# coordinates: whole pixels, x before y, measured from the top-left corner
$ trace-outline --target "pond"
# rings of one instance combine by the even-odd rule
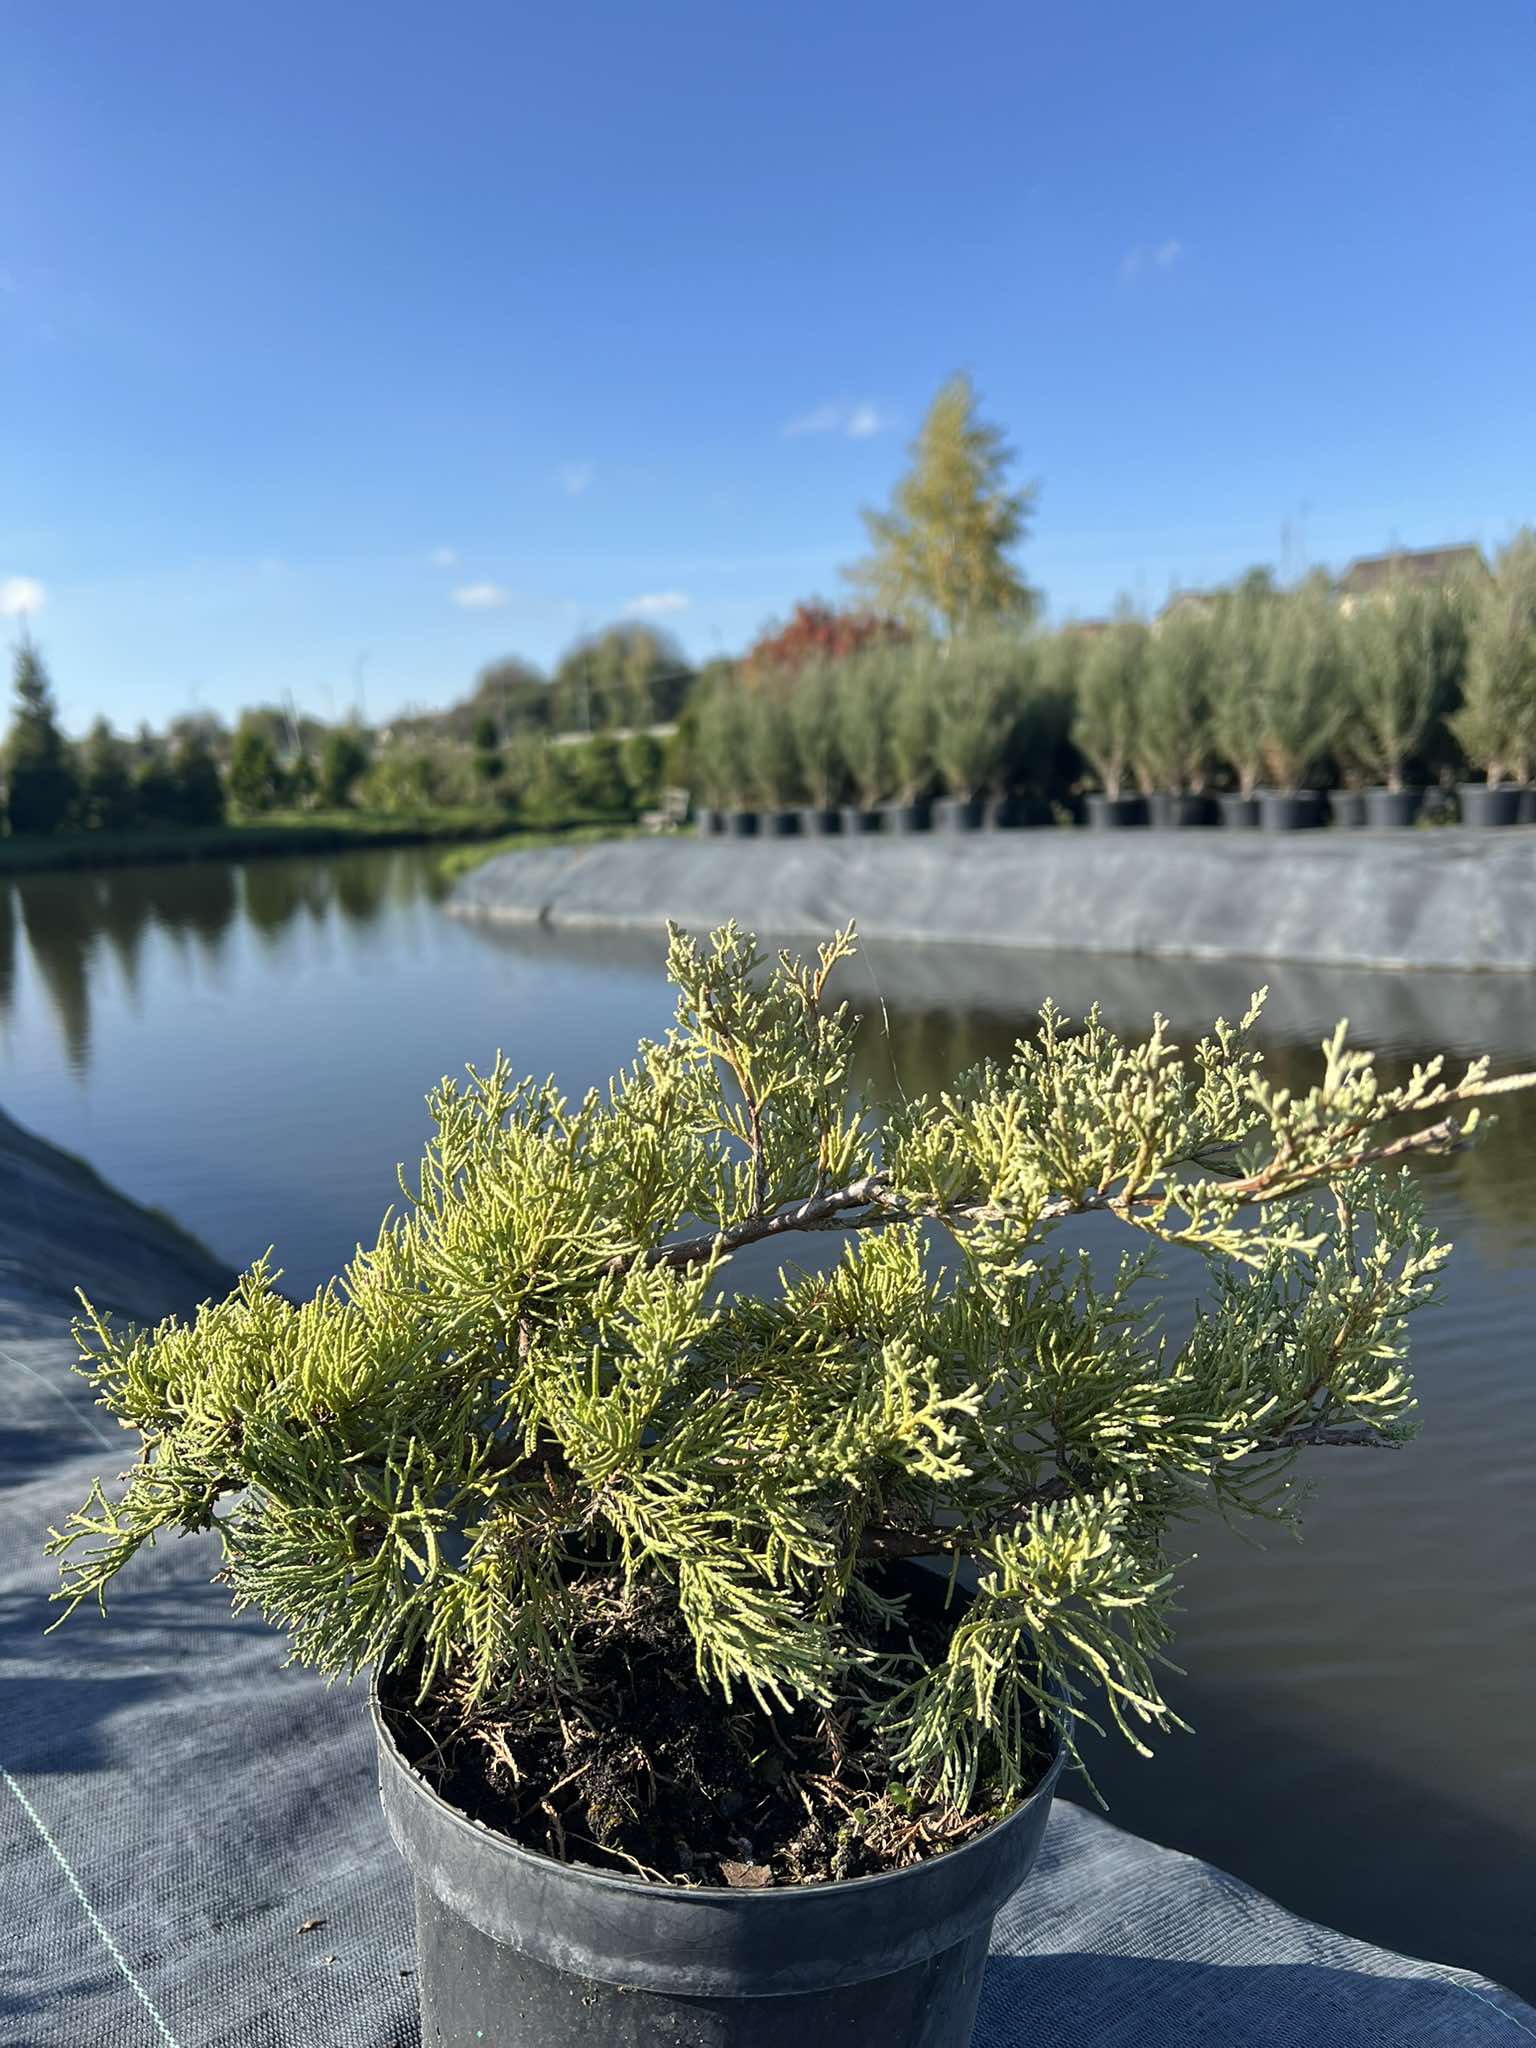
[[[1306,1542],[1255,1552],[1217,1526],[1193,1530],[1173,1700],[1198,1732],[1164,1739],[1153,1762],[1095,1743],[1089,1761],[1117,1823],[1215,1860],[1304,1914],[1407,1951],[1483,1970],[1532,1995],[1536,1875],[1536,1373],[1536,1100],[1512,1099],[1484,1149],[1424,1168],[1433,1218],[1459,1246],[1440,1302],[1418,1319],[1416,1360],[1425,1434],[1401,1455],[1316,1453]],[[163,1208],[233,1265],[273,1245],[292,1290],[311,1289],[371,1235],[427,1130],[422,1097],[438,1078],[504,1049],[520,1071],[553,1072],[570,1092],[600,1080],[671,1016],[657,938],[478,925],[444,914],[431,852],[394,852],[29,877],[0,888],[0,1105],[39,1134],[82,1155],[128,1195]],[[1274,1067],[1299,1082],[1315,1070],[1317,1040],[1344,1013],[1394,1072],[1431,1049],[1491,1050],[1501,1067],[1536,1066],[1536,978],[1348,974],[1332,970],[873,947],[848,970],[847,991],[864,1013],[869,1076],[917,1093],[985,1053],[1005,1052],[1047,994],[1075,1013],[1099,998],[1111,1023],[1136,1031],[1160,1008],[1183,1035],[1271,983],[1263,1037]]]

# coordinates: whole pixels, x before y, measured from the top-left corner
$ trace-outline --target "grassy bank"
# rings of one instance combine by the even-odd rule
[[[558,829],[533,829],[501,836],[489,841],[457,846],[439,858],[438,871],[445,879],[454,880],[503,853],[525,851],[557,844],[574,845],[651,835],[642,827],[625,823],[589,823]]]
[[[274,813],[252,821],[218,826],[83,832],[0,839],[0,875],[40,871],[218,859],[243,859],[441,842],[490,842],[481,858],[506,846],[540,843],[567,836],[564,831],[508,835],[507,813],[499,808],[466,807],[419,813],[375,813],[360,811]],[[603,838],[627,828],[621,825],[579,825],[570,831]]]

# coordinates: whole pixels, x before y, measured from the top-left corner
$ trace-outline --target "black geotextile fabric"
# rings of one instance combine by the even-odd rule
[[[126,1572],[106,1622],[87,1610],[45,1639],[54,1569],[39,1553],[46,1530],[83,1499],[93,1475],[121,1467],[128,1440],[91,1407],[54,1309],[31,1292],[26,1315],[0,1323],[0,2037],[6,2048],[418,2048],[407,1880],[380,1817],[363,1694],[283,1667],[283,1645],[256,1617],[232,1618],[208,1539],[170,1543]],[[977,2048],[1445,2048],[1513,2048],[1536,2039],[1536,2012],[1479,1977],[1392,1956],[1300,1921],[1211,1867],[1136,1840],[1073,1805],[1058,1805],[1035,1876],[999,1918],[976,2038]],[[129,1236],[133,1270],[119,1298],[141,1297],[152,1276],[152,1246]],[[171,1262],[164,1306],[181,1305],[197,1276]],[[0,1134],[0,1228],[15,1187]],[[82,1227],[95,1196],[80,1188],[74,1221]],[[111,1274],[96,1273],[93,1283],[111,1301]]]

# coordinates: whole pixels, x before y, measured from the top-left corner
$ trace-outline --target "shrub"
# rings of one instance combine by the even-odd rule
[[[357,784],[367,772],[371,761],[371,748],[366,734],[356,728],[342,727],[329,732],[324,743],[319,770],[319,791],[321,803],[328,808],[342,808],[350,804]]]
[[[652,734],[637,731],[628,735],[620,745],[620,762],[631,808],[637,812],[654,807],[660,799],[665,759],[662,745]]]
[[[1264,648],[1261,694],[1261,734],[1266,767],[1276,786],[1289,792],[1301,788],[1313,767],[1327,753],[1346,716],[1348,707],[1344,700],[1339,623],[1326,576],[1275,600]]]
[[[1029,645],[1018,635],[980,635],[953,641],[926,665],[933,703],[933,755],[948,791],[963,799],[1001,792],[1014,757],[1016,733],[1028,694]]]
[[[693,750],[694,777],[709,804],[723,808],[750,808],[755,801],[756,779],[752,757],[753,736],[746,690],[739,677],[733,672],[717,677],[697,708]]]
[[[788,708],[800,780],[813,806],[825,810],[838,804],[849,774],[843,753],[841,683],[846,674],[846,663],[823,658],[806,661],[796,669]]]
[[[1135,759],[1138,775],[1146,789],[1179,793],[1202,788],[1207,778],[1210,750],[1210,698],[1218,632],[1213,617],[1188,607],[1171,612],[1151,633],[1135,729]]]
[[[638,1611],[669,1616],[692,1649],[698,1685],[768,1727],[800,1702],[815,1710],[805,1740],[835,1776],[849,1730],[864,1732],[883,1766],[870,1803],[991,1811],[1025,1791],[1041,1716],[1071,1735],[1100,1699],[1133,1742],[1174,1721],[1160,1686],[1190,1515],[1292,1517],[1291,1466],[1306,1446],[1397,1445],[1415,1426],[1404,1329],[1444,1261],[1403,1161],[1464,1143],[1484,1097],[1536,1080],[1491,1082],[1481,1061],[1451,1085],[1435,1063],[1395,1090],[1336,1032],[1312,1090],[1272,1087],[1242,1025],[1218,1024],[1184,1066],[1159,1021],[1145,1044],[1123,1045],[1095,1015],[1075,1034],[1048,1008],[1038,1037],[937,1095],[878,1110],[851,1093],[852,1022],[826,991],[848,936],[768,974],[751,941],[727,927],[703,947],[672,931],[677,1024],[609,1085],[575,1103],[497,1063],[433,1094],[434,1135],[407,1204],[331,1285],[295,1304],[264,1257],[225,1299],[148,1333],[120,1329],[88,1306],[78,1337],[99,1400],[140,1442],[122,1485],[92,1496],[54,1537],[67,1604],[102,1596],[117,1573],[161,1532],[214,1530],[233,1595],[288,1631],[296,1657],[333,1674],[381,1665],[451,1728],[476,1714],[482,1731],[543,1715],[578,1741],[594,1650]],[[977,1596],[944,1641],[874,1659],[864,1646],[869,1617],[891,1612],[881,1566],[912,1555],[975,1563]],[[831,1270],[784,1274],[758,1294],[723,1284],[729,1256],[755,1243],[842,1226],[850,1236]],[[1165,1334],[1147,1297],[1147,1258],[1166,1245],[1204,1261],[1206,1297],[1188,1335]],[[1106,1277],[1048,1240],[1090,1214],[1145,1248]]]
[[[769,673],[745,685],[745,705],[748,782],[756,802],[764,809],[773,810],[798,805],[804,792],[797,732],[790,708],[795,682],[794,674],[776,675]]]
[[[837,740],[860,804],[867,809],[874,809],[892,794],[895,772],[892,759],[891,735],[893,704],[904,656],[892,649],[875,649],[848,660],[841,666],[837,708]]]
[[[1425,585],[1398,579],[1388,590],[1363,602],[1346,622],[1345,650],[1351,717],[1351,743],[1363,761],[1392,791],[1402,788],[1406,764],[1422,745],[1436,716],[1459,683],[1466,650],[1466,595],[1451,585]]]
[[[1252,796],[1264,770],[1263,692],[1265,665],[1276,600],[1273,581],[1268,571],[1255,569],[1219,597],[1216,616],[1215,667],[1211,697],[1211,739],[1216,754],[1229,766],[1241,796]]]
[[[248,713],[241,718],[234,737],[228,776],[228,791],[231,804],[244,816],[258,815],[276,807],[282,795],[282,780],[274,745],[264,725]]]
[[[1140,702],[1145,682],[1149,633],[1145,625],[1123,610],[1116,622],[1091,639],[1079,670],[1073,737],[1079,749],[1093,765],[1107,797],[1118,798],[1137,754]]]
[[[1463,707],[1450,720],[1456,739],[1473,765],[1484,770],[1490,783],[1509,777],[1527,784],[1536,770],[1536,534],[1527,528],[1498,557],[1493,581],[1471,607],[1469,658]]]

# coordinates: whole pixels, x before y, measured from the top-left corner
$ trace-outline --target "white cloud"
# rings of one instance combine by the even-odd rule
[[[686,594],[676,591],[641,595],[623,607],[627,615],[655,616],[679,613],[689,608],[691,601]]]
[[[1180,261],[1184,253],[1183,246],[1179,240],[1170,238],[1157,245],[1137,244],[1123,257],[1119,268],[1122,282],[1131,282],[1148,269],[1167,271]]]
[[[0,579],[0,617],[24,617],[42,610],[47,602],[47,594],[44,586],[38,579],[22,574]]]
[[[456,550],[449,546],[440,546],[433,549],[429,558],[433,566],[441,568],[448,568],[454,566],[459,559]]]
[[[579,497],[588,490],[594,478],[594,465],[590,462],[574,462],[562,465],[558,473],[561,487],[568,496]]]
[[[838,401],[825,403],[789,421],[783,428],[785,437],[797,437],[810,434],[838,434],[857,439],[868,438],[887,430],[893,425],[893,420],[870,400],[853,403]]]
[[[503,587],[491,582],[481,582],[458,587],[450,594],[453,604],[466,609],[488,609],[502,607],[508,602],[509,592]]]

